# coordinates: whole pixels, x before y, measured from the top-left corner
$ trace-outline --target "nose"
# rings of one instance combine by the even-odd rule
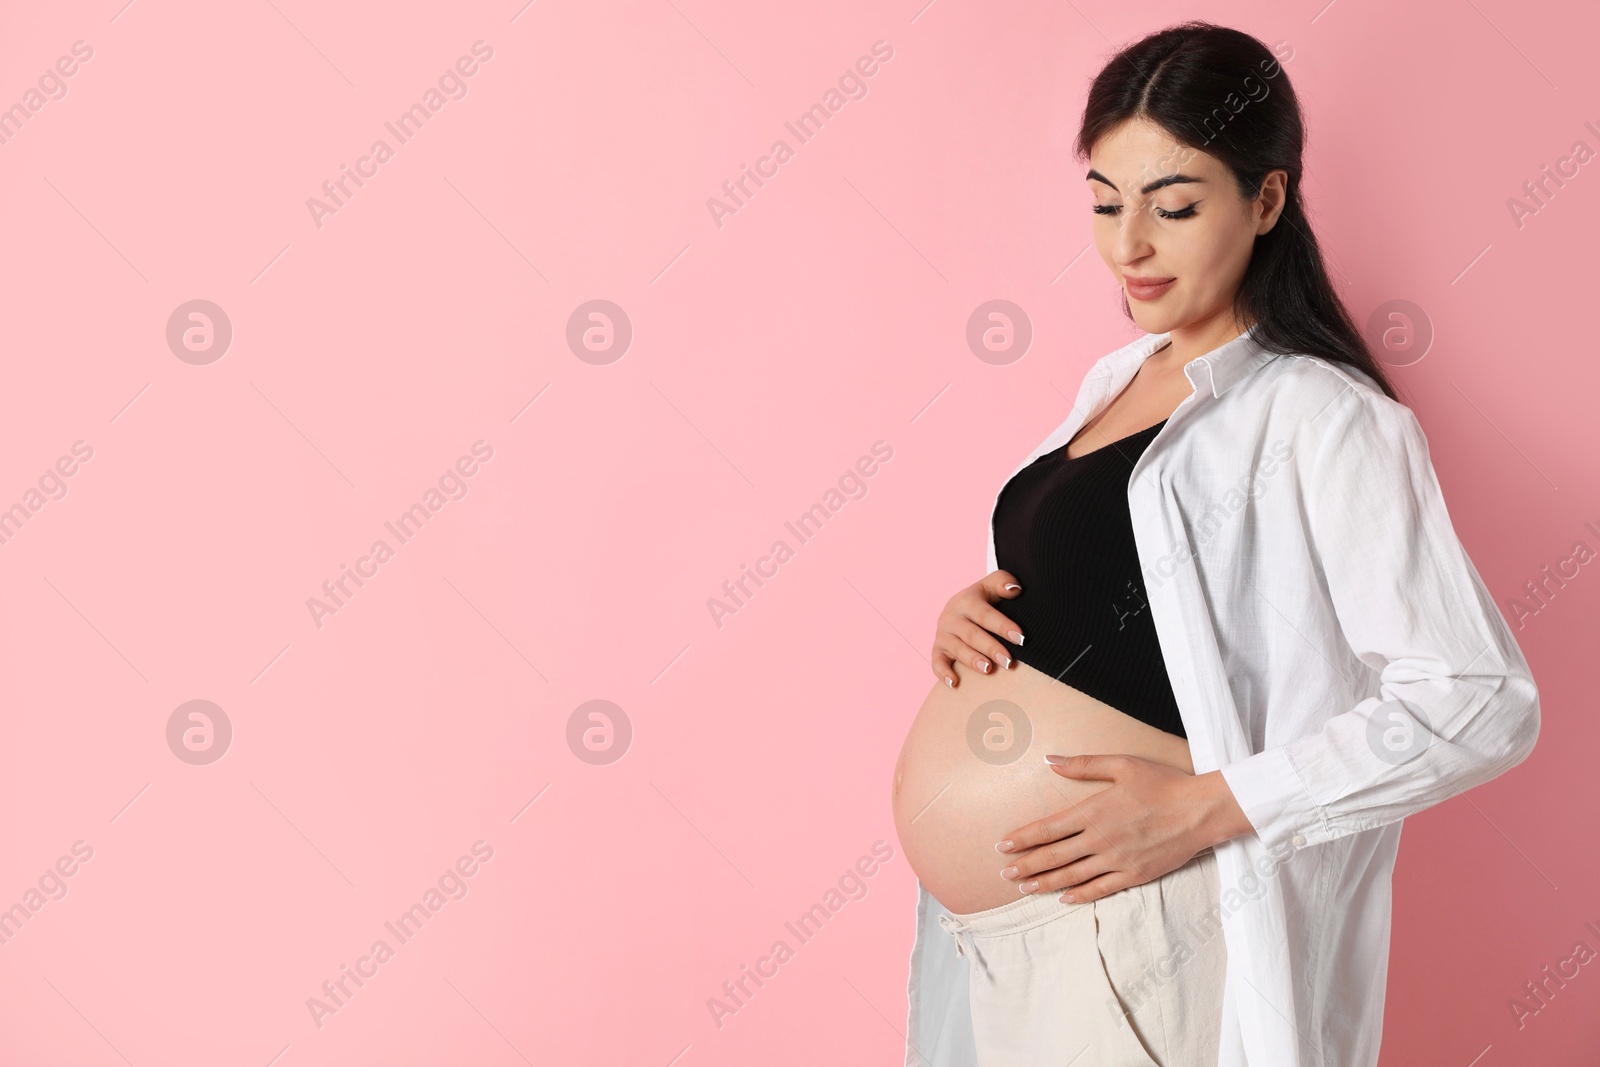
[[[1122,268],[1129,268],[1149,255],[1153,250],[1149,237],[1153,221],[1149,207],[1135,207],[1130,204],[1117,216],[1117,230],[1112,250],[1115,262]]]

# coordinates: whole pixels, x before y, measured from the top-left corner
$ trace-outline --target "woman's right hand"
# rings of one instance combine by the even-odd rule
[[[1013,575],[1003,570],[996,570],[978,582],[960,591],[948,601],[938,620],[932,660],[933,673],[953,689],[959,684],[952,664],[958,660],[985,674],[992,672],[996,662],[1009,669],[1012,663],[1008,650],[994,635],[1003,634],[1013,643],[1022,644],[1023,636],[1016,624],[992,606],[996,600],[1013,598],[1023,591]]]

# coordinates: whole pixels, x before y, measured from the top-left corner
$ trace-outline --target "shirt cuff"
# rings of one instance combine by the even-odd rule
[[[1219,768],[1224,780],[1264,846],[1270,853],[1278,853],[1286,848],[1290,851],[1332,839],[1333,835],[1326,830],[1323,814],[1292,763],[1285,748],[1278,745]]]

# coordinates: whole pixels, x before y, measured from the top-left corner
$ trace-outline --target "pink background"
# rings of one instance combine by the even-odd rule
[[[0,907],[20,901],[79,840],[94,852],[0,949],[3,1064],[893,1064],[901,1055],[914,891],[888,812],[889,778],[904,730],[933,681],[927,653],[938,608],[983,572],[987,509],[1011,467],[1062,420],[1087,365],[1134,335],[1090,238],[1082,169],[1068,154],[1088,80],[1114,48],[1182,17],[1206,17],[1284,44],[1311,129],[1309,203],[1342,292],[1359,321],[1390,301],[1411,301],[1436,335],[1428,355],[1389,354],[1424,425],[1457,529],[1502,608],[1599,525],[1590,315],[1600,178],[1582,170],[1519,228],[1507,202],[1600,126],[1592,5],[1468,4],[806,4],[504,2],[420,6],[113,1],[9,7],[0,36],[0,105],[19,100],[80,39],[94,53],[0,150],[6,228],[0,508],[21,502],[78,440],[94,452],[0,549],[6,695]],[[1542,691],[1542,744],[1516,772],[1409,821],[1399,867],[1385,1063],[1576,1065],[1600,1046],[1600,969],[1590,964],[1520,1030],[1507,1004],[1599,927],[1593,667],[1600,571],[1590,563],[1517,632]],[[894,456],[720,629],[705,605],[881,439]],[[706,1005],[882,839],[894,855],[738,1014],[716,1025]],[[478,840],[494,855],[319,1028],[305,1002],[358,958]],[[306,606],[442,476],[480,440],[494,453],[320,628]],[[1030,350],[1004,367],[978,360],[964,339],[968,315],[992,298],[1021,304],[1035,329]],[[168,317],[196,298],[221,306],[234,331],[223,357],[197,366],[167,345]],[[191,699],[220,706],[234,733],[221,760],[195,766],[168,747],[168,719]],[[568,747],[568,719],[591,699],[620,706],[633,730],[621,760],[592,766]],[[568,347],[568,317],[596,298],[619,305],[634,333],[622,358],[597,366]],[[783,129],[881,39],[894,53],[809,144]],[[407,144],[383,130],[480,39],[494,52]],[[720,228],[705,204],[781,136],[796,154]],[[319,228],[305,203],[381,137],[397,151]]]

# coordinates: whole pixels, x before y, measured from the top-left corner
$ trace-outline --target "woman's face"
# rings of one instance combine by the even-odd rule
[[[1088,183],[1093,200],[1095,242],[1100,254],[1123,288],[1135,323],[1148,334],[1180,330],[1205,332],[1207,327],[1235,328],[1230,306],[1249,262],[1255,237],[1271,229],[1281,211],[1286,172],[1272,171],[1255,201],[1242,200],[1230,170],[1213,156],[1175,141],[1149,120],[1129,120],[1100,139],[1091,153]]]

